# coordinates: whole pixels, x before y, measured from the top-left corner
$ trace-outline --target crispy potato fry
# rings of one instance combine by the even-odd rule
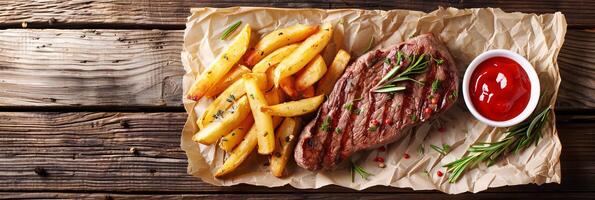
[[[193,136],[193,140],[196,142],[207,145],[215,143],[218,140],[233,129],[238,126],[250,115],[251,111],[247,97],[243,96],[228,110],[220,115],[221,120],[212,123],[208,125],[203,129]],[[255,81],[252,82],[256,85]]]
[[[233,68],[227,73],[223,79],[222,79],[206,92],[205,96],[209,98],[215,97],[216,96],[222,92],[231,85],[238,80],[241,79],[243,74],[250,73],[251,71],[250,69],[245,66],[241,65],[238,65]]]
[[[294,81],[295,80],[293,76],[288,76],[290,77],[287,77],[282,80],[281,79],[280,87],[284,92],[286,94],[289,96],[293,99],[298,97],[299,96],[298,93],[295,88]]]
[[[186,96],[190,99],[197,100],[201,98],[210,88],[222,79],[225,75],[242,57],[246,51],[249,45],[251,32],[251,28],[248,23],[242,30],[222,53],[207,67],[205,71],[200,74],[195,81],[188,91]]]
[[[274,74],[274,80],[275,86],[279,86],[280,81],[284,78],[292,75],[296,73],[300,70],[317,55],[323,50],[330,40],[333,32],[333,28],[332,25],[327,23],[323,25],[319,31],[309,37],[295,50],[287,57],[281,61],[275,69]]]
[[[232,151],[229,156],[225,161],[222,167],[218,169],[216,173],[215,172],[215,177],[221,177],[233,171],[252,153],[258,142],[257,135],[259,132],[256,125],[253,125],[248,132],[242,141]],[[273,124],[275,127],[281,122],[281,118],[277,117],[273,117]]]
[[[262,58],[268,55],[275,50],[283,46],[298,42],[303,40],[314,33],[315,33],[318,27],[316,26],[312,26],[306,25],[298,24],[273,31],[265,36],[255,45],[254,50],[249,51],[246,55],[246,65],[252,66],[259,62]]]
[[[295,86],[298,91],[301,91],[315,84],[319,79],[323,77],[327,70],[326,64],[322,56],[319,54],[306,66],[295,75]]]
[[[255,65],[251,70],[255,73],[263,73],[269,70],[272,66],[276,66],[279,63],[286,57],[290,55],[299,45],[300,44],[293,44],[278,49],[273,52],[267,56]]]
[[[317,110],[324,100],[324,95],[319,95],[319,96],[293,101],[286,102],[270,106],[262,106],[261,111],[274,116],[289,117],[293,117],[303,115]]]
[[[239,126],[223,137],[219,143],[220,148],[227,152],[231,152],[235,146],[239,144],[244,138],[244,137],[248,131],[252,126],[254,123],[253,117],[252,116],[248,116]]]
[[[301,120],[298,118],[285,118],[282,123],[277,129],[277,136],[276,134],[278,149],[270,156],[270,166],[271,172],[274,176],[278,177],[282,176],[289,158],[293,156],[293,149],[295,144],[297,140],[297,134],[299,134],[301,126]]]
[[[243,76],[245,84],[246,95],[248,96],[249,102],[255,122],[255,125],[259,131],[257,135],[258,141],[258,152],[261,154],[271,154],[275,147],[274,136],[274,130],[271,115],[262,112],[260,109],[263,106],[267,106],[268,102],[260,88],[258,87],[256,78],[250,73]]]
[[[350,55],[344,50],[339,50],[328,70],[326,74],[318,81],[316,88],[316,94],[322,94],[329,95],[333,88],[335,83],[343,73],[350,59]]]
[[[274,88],[269,91],[265,93],[265,97],[267,101],[268,105],[273,105],[278,104],[284,101],[283,94],[282,96],[280,91],[276,88]]]
[[[243,79],[239,79],[221,93],[206,109],[203,115],[199,117],[198,124],[199,128],[203,128],[213,121],[215,121],[215,117],[217,113],[221,112],[221,110],[226,110],[232,105],[235,100],[239,98],[246,93]],[[267,84],[266,81],[266,75],[261,73],[254,73],[254,75],[257,79],[257,83],[260,88],[264,90]]]
[[[300,91],[300,93],[302,98],[309,98],[314,97],[315,93],[315,89],[314,86],[311,86],[305,89],[306,90]]]

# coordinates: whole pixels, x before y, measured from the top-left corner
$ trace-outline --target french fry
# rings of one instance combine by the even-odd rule
[[[248,101],[248,97],[242,96],[229,110],[225,111],[228,113],[222,113],[220,121],[217,121],[210,124],[193,136],[194,141],[202,144],[209,145],[214,143],[222,137],[233,129],[238,126],[250,115],[251,111]]]
[[[211,87],[222,79],[225,75],[242,57],[246,51],[249,45],[251,32],[251,28],[248,23],[242,30],[222,53],[207,67],[205,71],[200,74],[190,88],[186,96],[190,99],[197,100],[203,97],[203,96]]]
[[[301,91],[315,84],[319,79],[323,77],[327,70],[327,67],[322,56],[319,54],[306,66],[295,75],[295,86],[298,91]]]
[[[255,45],[254,50],[249,51],[246,55],[246,65],[252,66],[259,62],[262,58],[268,55],[275,50],[281,47],[304,40],[309,36],[313,34],[317,30],[317,26],[312,26],[306,25],[298,24],[273,31],[265,36]]]
[[[290,55],[299,45],[300,44],[292,44],[278,49],[268,55],[255,65],[251,70],[255,73],[265,73],[270,67],[275,66],[279,63],[286,57]]]
[[[244,138],[249,129],[253,126],[254,122],[254,121],[252,116],[248,116],[239,126],[234,129],[229,133],[227,135],[223,136],[219,144],[220,148],[227,152],[231,152],[235,146],[239,144]]]
[[[319,95],[319,96],[303,99],[295,101],[291,101],[269,106],[265,106],[261,107],[261,111],[274,116],[289,117],[293,117],[302,115],[316,111],[321,104],[323,103],[324,99],[324,95]]]
[[[216,96],[222,92],[231,85],[238,80],[241,79],[243,74],[250,73],[251,71],[250,69],[245,66],[241,65],[239,65],[234,67],[227,73],[223,79],[222,79],[206,92],[205,96],[209,98],[215,97]]]
[[[274,82],[276,87],[278,87],[281,80],[286,77],[290,76],[296,73],[301,69],[317,55],[323,50],[330,40],[333,32],[333,28],[332,25],[327,23],[323,25],[319,31],[309,37],[295,50],[287,57],[281,61],[275,69],[274,74]]]
[[[214,121],[216,114],[221,112],[225,110],[231,106],[235,100],[239,98],[246,93],[244,83],[244,79],[239,79],[221,93],[206,109],[203,115],[197,121],[199,128],[203,128]],[[258,86],[262,89],[266,88],[267,83],[266,79],[266,75],[261,73],[253,73],[256,78]]]
[[[256,78],[251,74],[244,74],[243,78],[245,82],[245,88],[246,92],[255,122],[255,125],[259,131],[257,135],[258,141],[258,153],[263,154],[271,154],[275,147],[274,129],[271,115],[262,112],[260,109],[263,106],[267,106],[268,103],[262,91],[258,86]]]
[[[285,118],[282,123],[277,130],[277,136],[276,134],[278,149],[270,156],[270,166],[271,172],[274,176],[278,177],[282,176],[289,158],[293,156],[293,149],[295,144],[297,140],[297,134],[299,134],[301,125],[301,120],[298,118]]]
[[[295,80],[293,76],[289,76],[281,80],[280,87],[287,95],[294,99],[298,97],[299,96],[298,93],[295,88],[294,81]]]
[[[239,167],[253,151],[256,147],[258,143],[257,135],[259,132],[257,126],[253,125],[248,132],[242,141],[232,151],[224,162],[223,166],[217,170],[214,177],[221,177],[225,175],[230,173]],[[273,124],[275,127],[281,122],[281,118],[277,117],[273,117]]]
[[[339,50],[328,70],[326,74],[318,81],[316,88],[316,94],[322,94],[329,95],[333,88],[335,83],[343,73],[350,59],[350,54],[343,50]]]
[[[315,93],[315,91],[314,86],[311,86],[305,89],[306,90],[300,91],[300,93],[302,98],[309,98],[314,97]]]

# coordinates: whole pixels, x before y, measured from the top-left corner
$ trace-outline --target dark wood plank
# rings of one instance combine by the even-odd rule
[[[468,193],[456,195],[451,195],[435,193],[425,194],[401,193],[397,194],[369,193],[353,193],[331,194],[327,193],[315,194],[304,193],[280,194],[193,194],[141,194],[121,194],[99,193],[53,193],[45,192],[43,193],[0,193],[0,199],[94,199],[116,200],[125,199],[168,200],[173,199],[208,199],[217,200],[224,199],[228,200],[253,199],[273,199],[277,200],[294,199],[315,199],[328,200],[361,199],[369,200],[384,199],[411,199],[415,200],[438,199],[450,199],[454,200],[465,199],[504,199],[508,198],[519,199],[588,199],[592,198],[595,194],[590,192],[584,193],[567,193],[565,192],[557,193],[484,193],[472,194]]]
[[[184,152],[180,150],[180,133],[187,116],[183,113],[45,113],[17,112],[0,112],[0,187],[0,192],[74,192],[78,191],[97,192],[165,192],[188,193],[229,193],[250,192],[285,193],[298,191],[290,187],[271,188],[242,185],[234,187],[215,187],[186,174],[187,161]],[[557,125],[564,148],[562,159],[562,184],[529,185],[490,189],[488,192],[582,192],[595,191],[595,148],[595,117],[589,117],[590,123],[564,123]],[[411,192],[413,190],[386,187],[374,187],[364,191],[369,192],[394,193]],[[335,186],[328,186],[318,190],[298,190],[303,193],[320,192],[354,192],[352,190]]]
[[[87,106],[91,105],[152,106],[181,106],[181,78],[184,72],[180,59],[183,31],[137,30],[32,30],[14,29],[0,31],[0,94],[0,106]]]
[[[347,0],[321,0],[315,1],[297,0],[260,1],[250,0],[205,0],[201,1],[185,0],[157,0],[147,1],[143,0],[109,1],[79,0],[80,1],[60,0],[49,2],[41,1],[17,0],[0,2],[0,25],[7,27],[20,27],[22,22],[28,22],[30,27],[53,27],[67,25],[81,27],[86,25],[119,24],[121,28],[132,25],[148,27],[158,25],[175,28],[183,28],[190,7],[220,7],[243,6],[258,6],[300,8],[339,8],[390,9],[404,9],[419,10],[428,12],[434,10],[439,6],[464,8],[487,7],[499,7],[508,12],[516,11],[532,13],[549,13],[560,11],[565,14],[569,25],[573,27],[595,27],[595,13],[592,9],[595,5],[595,1],[583,0],[568,0],[564,1],[548,0],[544,1],[518,0],[485,1],[481,0],[455,1],[369,1]]]
[[[184,73],[180,58],[184,31],[174,30],[37,30],[9,29],[0,31],[0,43],[3,47],[0,53],[0,107],[49,106],[79,107],[84,106],[118,106],[181,107],[181,77]],[[558,101],[560,109],[591,109],[595,107],[595,47],[595,32],[569,30],[558,60],[562,79]]]

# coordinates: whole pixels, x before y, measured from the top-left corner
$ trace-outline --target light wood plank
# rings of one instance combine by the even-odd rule
[[[184,72],[180,59],[180,52],[183,41],[183,31],[172,30],[36,30],[9,29],[0,31],[0,95],[0,107],[45,106],[146,106],[162,107],[166,106],[181,107],[181,78]],[[569,30],[563,47],[558,58],[562,81],[558,100],[560,109],[595,109],[595,32]]]
[[[87,106],[91,105],[152,106],[181,106],[181,77],[184,73],[180,59],[183,31],[134,30],[33,30],[13,29],[0,31],[0,87],[0,106]]]
[[[299,191],[289,187],[271,188],[242,185],[234,187],[218,187],[207,184],[186,174],[187,163],[185,154],[179,147],[181,130],[186,118],[185,113],[42,113],[20,112],[0,112],[0,192],[33,191],[49,192],[76,191],[101,192],[205,192],[234,193],[243,191],[280,193]],[[575,192],[595,191],[595,153],[595,127],[594,118],[590,118],[590,123],[579,124],[569,123],[557,124],[564,147],[562,158],[563,177],[561,185],[555,184],[517,186],[491,189],[488,192]],[[351,192],[352,190],[335,186],[328,186],[318,190],[298,190],[303,193],[320,192]],[[388,192],[392,193],[409,192],[413,190],[384,187],[374,187],[364,191],[371,192]],[[48,176],[41,176],[35,173],[35,167],[39,171],[43,168]],[[129,148],[135,148],[137,153],[131,152]]]
[[[405,9],[431,11],[440,6],[446,7],[450,6],[462,8],[491,7],[499,7],[508,12],[516,11],[532,13],[552,13],[558,11],[565,13],[569,26],[595,27],[595,12],[591,12],[595,2],[586,0],[569,0],[563,1],[549,0],[545,1],[517,0],[486,1],[478,0],[456,1],[368,1],[346,0],[320,0],[316,1],[296,0],[259,1],[251,0],[204,0],[200,1],[188,0],[153,0],[149,1],[143,0],[129,0],[125,1],[113,0],[57,0],[50,3],[45,1],[15,0],[13,1],[0,1],[0,25],[17,27],[24,21],[29,22],[30,27],[47,27],[65,25],[79,26],[83,24],[99,25],[108,23],[114,24],[142,26],[147,25],[167,25],[182,28],[191,7],[220,7],[243,6],[287,7],[302,8],[339,8],[390,9]]]

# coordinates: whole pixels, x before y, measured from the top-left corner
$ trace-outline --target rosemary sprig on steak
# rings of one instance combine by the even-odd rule
[[[412,81],[419,84],[423,84],[423,83],[410,77],[414,75],[424,73],[427,67],[428,62],[425,58],[427,57],[423,54],[418,56],[414,55],[410,56],[409,61],[407,68],[397,75],[397,73],[402,65],[404,56],[402,52],[398,50],[396,57],[396,63],[394,63],[393,68],[379,81],[378,85],[374,91],[378,93],[387,93],[401,91],[407,88],[404,86],[397,86],[396,83],[403,81]],[[390,59],[386,58],[388,59],[384,62],[390,65]]]
[[[549,106],[530,121],[525,122],[521,124],[508,129],[506,133],[506,137],[501,141],[493,143],[483,143],[472,145],[467,151],[471,154],[443,166],[447,167],[447,171],[451,173],[448,178],[449,182],[453,183],[457,181],[464,171],[473,168],[481,162],[487,162],[488,166],[492,165],[506,154],[512,152],[517,153],[532,144],[536,145],[541,135],[541,129],[549,114],[551,109]]]

